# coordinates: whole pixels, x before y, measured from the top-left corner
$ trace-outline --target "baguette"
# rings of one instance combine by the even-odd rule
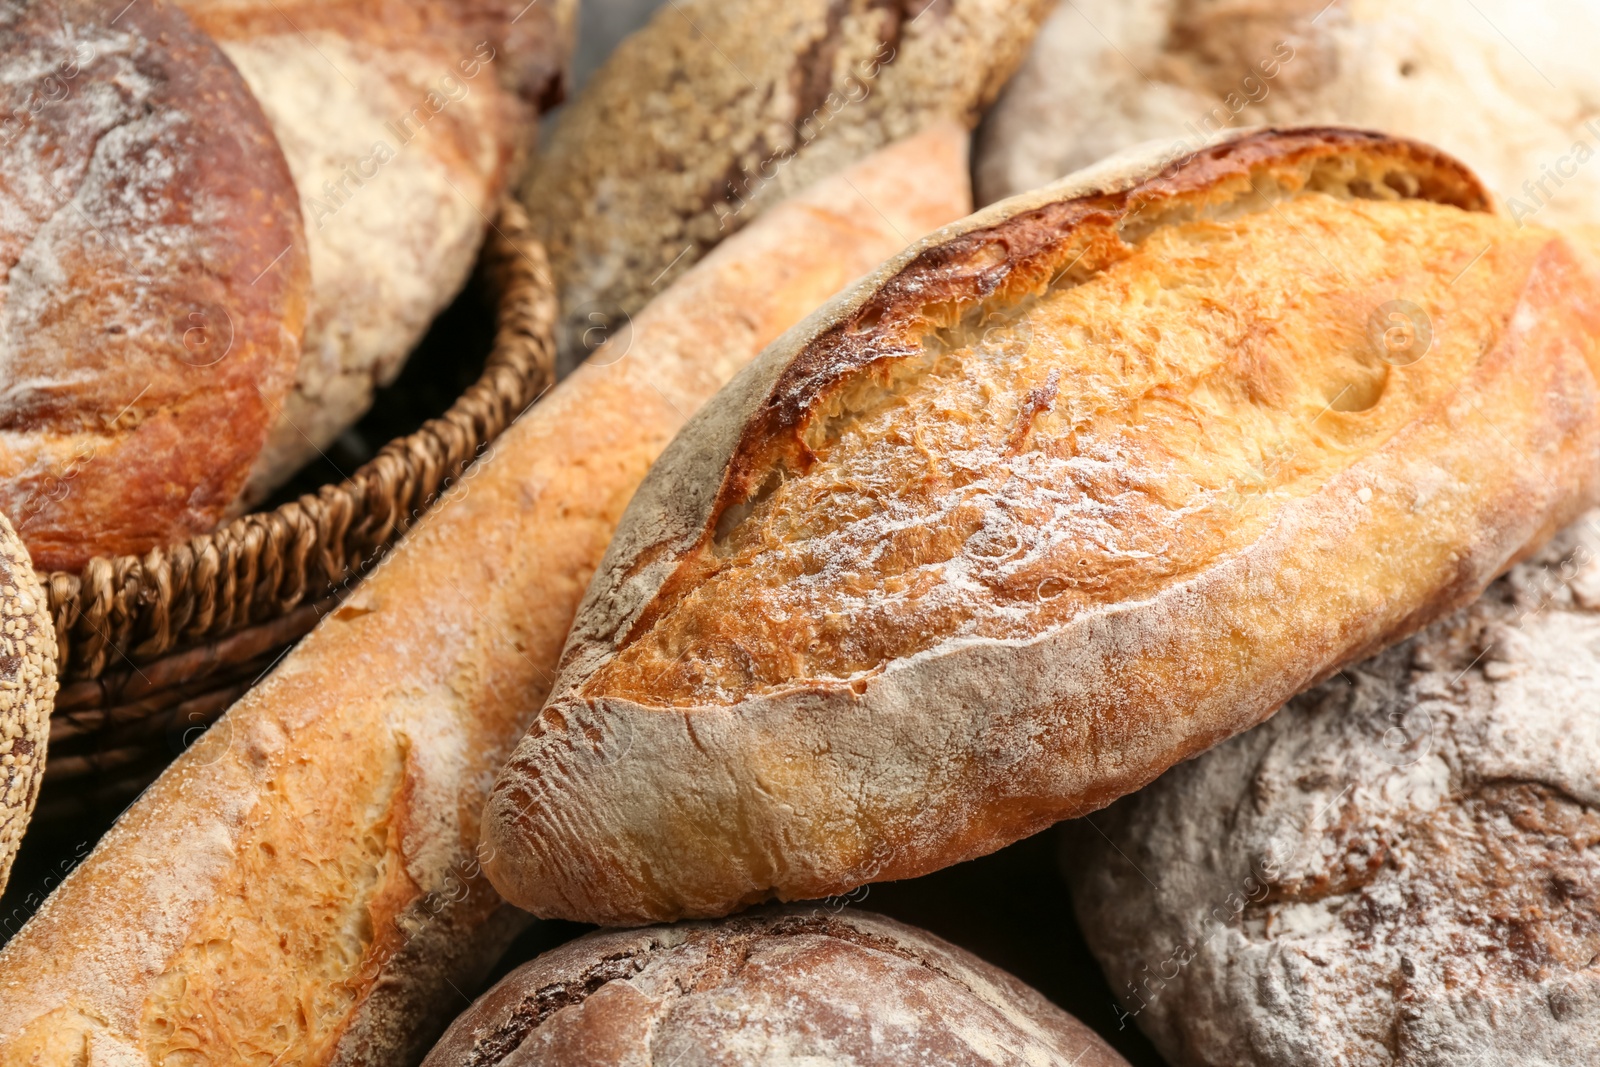
[[[483,822],[488,874],[509,900],[537,914],[613,924],[718,915],[753,901],[827,896],[869,881],[908,878],[982,854],[1143,786],[1167,767],[1259,722],[1296,691],[1463,603],[1594,496],[1600,474],[1600,277],[1564,238],[1498,216],[1470,170],[1426,145],[1348,129],[1310,128],[1242,133],[1177,162],[1146,149],[978,213],[907,250],[775,343],[682,432],[634,498],[576,619],[553,696],[495,784]]]
[[[621,337],[507,430],[485,457],[348,599],[145,792],[0,955],[0,1063],[80,1064],[281,1062],[302,1064],[413,1063],[463,1001],[451,986],[471,990],[521,921],[478,873],[478,820],[489,784],[548,688],[571,616],[631,493],[682,421],[766,343],[848,281],[917,236],[970,210],[964,131],[942,125],[879,153],[778,208],[671,288]]]

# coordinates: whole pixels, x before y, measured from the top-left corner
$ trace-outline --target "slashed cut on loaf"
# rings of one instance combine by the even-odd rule
[[[610,923],[720,914],[761,898],[825,896],[864,882],[914,876],[990,850],[1138,788],[1172,765],[1263,719],[1297,690],[1462,603],[1591,499],[1600,467],[1600,275],[1564,238],[1501,218],[1465,166],[1419,143],[1332,127],[1248,132],[1178,161],[1132,154],[987,210],[930,237],[838,297],[767,350],[677,437],[633,500],[571,632],[553,696],[499,778],[485,816],[489,875],[510,900],[536,913]]]

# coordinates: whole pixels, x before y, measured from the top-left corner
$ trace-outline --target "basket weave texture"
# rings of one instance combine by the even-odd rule
[[[497,299],[497,333],[483,373],[442,416],[391,442],[346,480],[266,512],[243,515],[208,535],[139,556],[92,559],[80,573],[41,574],[55,625],[62,683],[52,721],[45,785],[97,775],[96,786],[136,792],[338,602],[493,440],[553,383],[556,303],[544,254],[520,205],[508,200],[488,234],[479,264]]]

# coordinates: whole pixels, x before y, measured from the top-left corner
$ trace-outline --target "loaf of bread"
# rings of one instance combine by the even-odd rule
[[[0,513],[0,891],[5,888],[12,862],[36,801],[46,755],[50,717],[57,687],[55,634],[47,603],[25,547],[6,517]]]
[[[1094,1032],[1009,974],[930,934],[869,912],[825,906],[768,909],[715,924],[696,923],[594,933],[555,949],[512,972],[459,1017],[424,1062],[424,1067],[617,1067],[632,1064],[692,1064],[696,1067],[1024,1067],[1126,1067],[1126,1062]]]
[[[1066,867],[1083,929],[1123,1005],[1123,1022],[1137,1022],[1176,1067],[1310,1067],[1325,1064],[1592,1064],[1600,1044],[1600,848],[1600,512],[1591,512],[1543,551],[1515,567],[1471,607],[1296,698],[1271,722],[1170,771],[1150,787],[1072,830]]]
[[[879,147],[943,118],[972,125],[1020,61],[1051,0],[891,0],[760,0],[674,0],[619,46],[563,115],[519,192],[551,254],[565,323],[561,338],[563,366],[580,360],[683,270],[770,205]]]
[[[1600,99],[1600,73],[1590,56],[1600,36],[1600,7],[1547,0],[1410,0],[1403,4],[1278,0],[1194,3],[1183,0],[1075,0],[1060,5],[1043,26],[1029,55],[985,122],[974,167],[980,204],[1030,190],[1134,144],[1157,139],[1192,150],[1217,131],[1261,124],[1346,123],[1426,140],[1465,161],[1503,201],[1513,219],[1558,228],[1600,219],[1600,168],[1589,163],[1600,150],[1600,126],[1590,102]]]
[[[553,696],[495,784],[483,825],[489,877],[511,901],[537,914],[617,924],[722,914],[755,900],[826,897],[865,882],[911,877],[991,850],[1143,786],[1172,764],[1260,721],[1301,688],[1472,598],[1517,555],[1569,520],[1600,486],[1600,272],[1560,236],[1495,215],[1479,182],[1461,163],[1419,143],[1342,129],[1312,128],[1243,134],[1173,163],[1162,144],[988,209],[919,242],[773,344],[677,437],[634,498],[576,619]]]
[[[574,28],[576,0],[321,0],[289,4],[266,0],[178,0],[181,7],[223,47],[266,113],[297,185],[310,257],[311,287],[303,350],[292,391],[275,415],[275,426],[248,484],[244,503],[257,502],[368,410],[376,387],[390,383],[428,326],[463,286],[499,200],[531,144],[537,110],[560,99]]]
[[[633,329],[526,413],[364,583],[142,796],[0,954],[0,1063],[97,1064],[265,1059],[297,1064],[410,1063],[466,1003],[451,987],[473,990],[520,920],[480,875],[479,818],[490,783],[551,684],[559,651],[581,594],[632,491],[683,420],[768,342],[850,280],[918,235],[970,211],[965,132],[946,125],[889,148],[781,206],[696,268],[636,319]]]
[[[293,380],[307,297],[307,255],[295,192],[283,155],[256,101],[218,48],[173,7],[113,0],[5,0],[0,3],[0,359],[0,502],[40,569],[76,569],[96,554],[138,553],[211,530],[234,504]]]

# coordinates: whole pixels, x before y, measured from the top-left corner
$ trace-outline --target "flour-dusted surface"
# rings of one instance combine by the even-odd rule
[[[293,379],[305,311],[306,253],[294,189],[282,154],[249,90],[215,45],[172,8],[85,0],[13,0],[0,6],[0,266],[0,501],[41,569],[77,569],[91,556],[141,552],[209,531],[234,503]]]
[[[530,5],[502,0],[359,0],[290,4],[229,0],[180,0],[199,26],[217,39],[260,102],[286,155],[299,195],[310,258],[311,290],[304,345],[293,389],[274,415],[273,431],[246,488],[248,502],[266,495],[368,410],[375,389],[390,382],[438,312],[461,290],[501,196],[532,143],[538,106],[561,96],[576,9],[571,0]]]
[[[1325,408],[1288,432],[1283,456],[1253,424],[1270,405],[1229,398],[1218,413],[1191,403],[1195,443],[1169,458],[1154,439],[1132,443],[1150,469],[1192,472],[1252,519],[1253,534],[1235,546],[1222,525],[1189,573],[1153,588],[1138,584],[1139,567],[1096,574],[1104,544],[1051,572],[1064,587],[1102,581],[1091,607],[1022,635],[955,635],[924,648],[912,639],[860,672],[805,672],[807,662],[895,633],[870,615],[831,624],[796,610],[764,631],[759,602],[735,600],[696,614],[675,642],[648,648],[657,628],[696,598],[763,503],[827,465],[827,429],[857,398],[885,393],[875,506],[888,513],[925,491],[916,452],[944,461],[939,439],[972,410],[952,401],[913,419],[892,386],[938,331],[1000,315],[1049,289],[1113,274],[1124,250],[1201,221],[1290,212],[1285,198],[1311,191],[1344,202],[1314,228],[1325,254],[1360,257],[1359,277],[1375,265],[1343,231],[1369,202],[1430,204],[1455,216],[1488,214],[1484,190],[1462,165],[1421,144],[1338,128],[1251,131],[1169,167],[1160,144],[986,210],[932,236],[850,288],[766,351],[678,435],[637,493],[575,620],[553,697],[498,779],[484,818],[490,877],[508,899],[538,914],[617,924],[722,915],[759,900],[825,897],[866,882],[911,877],[979,855],[1140,788],[1175,763],[1255,724],[1330,669],[1369,654],[1472,598],[1525,546],[1540,542],[1593,499],[1600,476],[1600,273],[1566,241],[1546,232],[1526,275],[1504,274],[1499,329],[1477,334],[1475,356],[1374,363],[1348,319],[1366,323],[1394,296],[1379,284],[1297,345],[1269,342],[1275,324],[1298,316],[1249,313],[1229,359],[1257,366],[1268,393],[1324,383]],[[663,694],[649,682],[732,633],[725,662],[777,669],[730,700],[689,676]],[[806,561],[808,516],[823,530],[852,512],[832,505],[824,478],[791,527],[761,534],[774,554]],[[1208,437],[1261,444],[1260,474],[1210,450]],[[1225,243],[1186,269],[1215,278],[1248,271]],[[1146,305],[1174,298],[1158,265],[1132,287]],[[878,579],[875,572],[822,572],[838,599]],[[897,532],[881,548],[914,577],[918,544]],[[1355,446],[1367,425],[1387,423],[1386,404],[1403,413],[1369,452]],[[1149,389],[1142,432],[1183,389]],[[1445,233],[1419,218],[1393,236],[1428,243]],[[940,622],[914,605],[897,633],[916,638],[918,621]],[[974,547],[1006,549],[972,522]],[[1440,327],[1470,319],[1440,304]],[[949,525],[917,517],[931,542]],[[973,483],[1005,472],[998,464],[969,472]],[[1047,342],[1075,345],[1072,331],[1045,332]],[[1310,470],[1316,489],[1297,495],[1296,478]],[[985,593],[979,611],[1002,611],[1001,597]],[[1156,484],[1124,494],[1167,500]],[[1285,277],[1279,294],[1289,301],[1301,279]],[[1074,410],[1057,379],[1056,411]],[[1003,346],[983,356],[997,367],[1009,358]],[[1466,241],[1447,258],[1485,251]],[[997,501],[984,519],[1009,519]]]
[[[1176,1064],[1245,1067],[1516,1064],[1538,1067],[1591,1065],[1600,1038],[1600,512],[1590,512],[1543,551],[1495,583],[1477,603],[1299,697],[1270,722],[1172,771],[1147,789],[1073,829],[1064,858],[1082,925],[1127,1013]]]
[[[566,319],[562,340],[564,364],[576,364],[600,339],[726,237],[787,196],[891,142],[939,121],[958,120],[970,128],[1014,70],[1049,6],[1044,0],[889,0],[768,0],[732,4],[716,0],[662,3],[650,23],[624,40],[565,112],[519,191],[551,253]]]
[[[454,988],[474,988],[525,917],[504,903],[481,872],[493,855],[478,849],[480,812],[495,775],[553,682],[559,651],[585,587],[632,492],[682,421],[763,345],[850,280],[904,245],[906,234],[928,231],[970,210],[965,130],[945,125],[890,147],[774,210],[687,275],[635,322],[636,330],[521,416],[348,598],[148,789],[0,952],[0,1061],[114,1067],[137,1063],[229,1066],[255,1060],[314,1065],[413,1063],[460,1006]]]
[[[590,935],[554,950],[511,973],[457,1020],[424,1062],[424,1067],[608,1067],[664,1063],[687,1067],[923,1067],[1125,1067],[1125,1062],[1094,1033],[1020,981],[930,934],[885,918],[830,903],[769,910],[715,924],[690,924]]]
[[[1260,0],[1073,0],[1058,6],[982,130],[975,172],[981,203],[1037,187],[1132,144],[1154,139],[1188,151],[1219,130],[1263,124],[1343,122],[1433,142],[1472,166],[1517,217],[1555,228],[1600,221],[1600,123],[1595,123],[1600,74],[1589,57],[1600,34],[1600,10],[1591,4],[1543,0],[1410,0],[1402,4],[1373,0]]]
[[[46,758],[50,716],[57,687],[55,636],[48,605],[25,548],[4,515],[0,513],[0,890],[4,889],[11,865],[36,801]]]

